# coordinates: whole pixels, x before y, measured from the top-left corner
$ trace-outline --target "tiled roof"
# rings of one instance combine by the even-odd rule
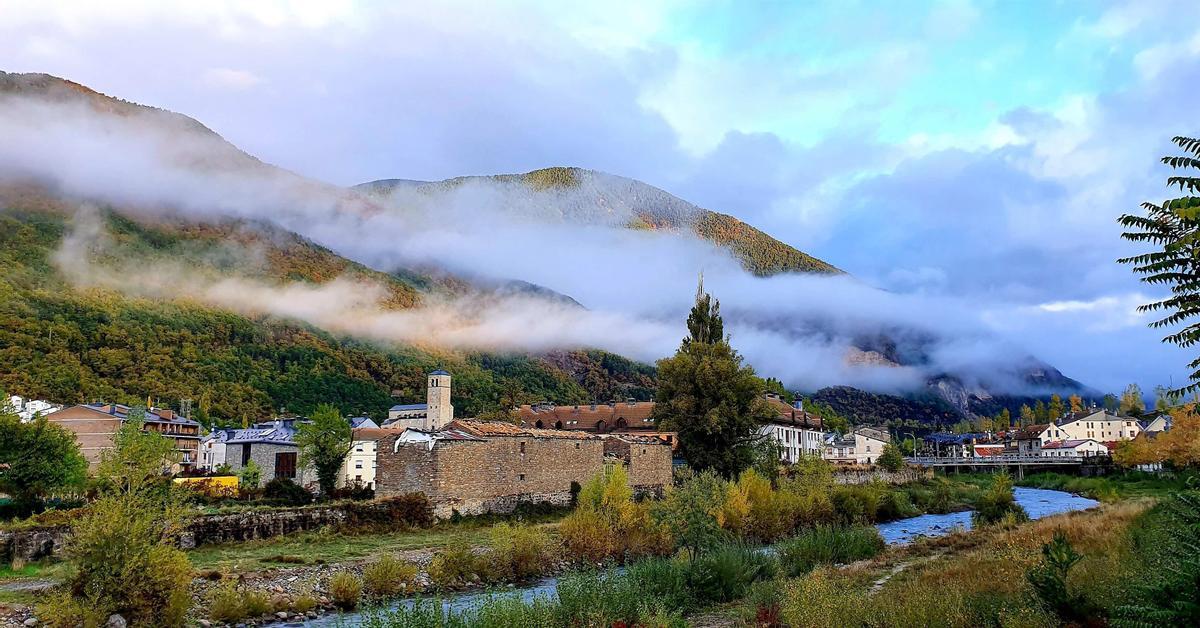
[[[595,431],[602,421],[605,430],[640,429],[654,429],[654,423],[649,420],[654,407],[654,402],[630,402],[626,401],[603,404],[554,406],[548,405],[522,405],[518,410],[519,417],[526,426],[535,427],[540,420],[543,427],[570,430],[582,430]]]
[[[481,421],[462,419],[452,421],[446,428],[452,430],[457,429],[476,436],[487,437],[528,436],[538,438],[558,438],[580,440],[594,439],[599,437],[584,432],[563,430],[530,428],[509,423],[496,421]]]
[[[1016,431],[1014,438],[1018,440],[1031,440],[1039,437],[1042,432],[1050,426],[1049,424],[1038,424],[1023,427]]]
[[[162,410],[155,408],[145,409],[145,420],[149,422],[199,426],[198,422],[182,417],[169,410]],[[85,408],[113,416],[122,420],[126,420],[132,407],[122,404],[92,403],[83,405]]]
[[[419,404],[412,404],[396,405],[389,408],[389,411],[396,411],[419,410],[427,410],[429,404],[423,403]]]
[[[398,430],[381,428],[371,428],[354,428],[352,431],[352,439],[358,441],[377,441],[389,436],[395,435]]]
[[[1042,449],[1073,449],[1087,442],[1092,439],[1070,439],[1072,440],[1054,441],[1050,442],[1042,446]]]
[[[813,428],[818,430],[823,429],[822,421],[820,417],[797,408],[777,397],[770,395],[767,399],[768,404],[778,413],[779,417],[776,422],[786,425],[790,425]]]
[[[975,455],[979,457],[985,457],[998,456],[1003,454],[1004,446],[1000,444],[981,444],[975,446],[974,451]]]

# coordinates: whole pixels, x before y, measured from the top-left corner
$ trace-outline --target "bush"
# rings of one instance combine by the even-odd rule
[[[217,588],[212,592],[209,604],[209,618],[214,621],[229,623],[239,622],[247,617],[242,600],[242,595],[236,588],[233,582]]]
[[[573,560],[585,563],[598,564],[613,558],[619,553],[620,547],[615,531],[610,528],[606,519],[599,513],[594,510],[581,508],[564,518],[560,524],[559,529],[566,550]]]
[[[432,526],[434,521],[432,504],[424,494],[417,492],[371,502],[352,502],[345,505],[349,524],[353,526],[378,526],[412,528],[422,528]]]
[[[830,526],[821,526],[804,531],[798,535],[777,545],[780,562],[785,573],[792,578],[807,573],[819,565],[845,564],[877,555],[885,548],[885,543],[876,528],[869,526],[839,527]]]
[[[405,591],[411,590],[415,584],[418,571],[417,566],[397,559],[390,555],[386,554],[365,567],[363,573],[363,588],[369,595],[378,596],[392,596]]]
[[[305,505],[311,502],[313,496],[309,491],[287,478],[274,478],[264,486],[262,494],[264,498],[276,501],[284,505],[293,506]]]
[[[351,610],[358,606],[362,592],[362,580],[350,572],[339,572],[331,577],[329,584],[330,596],[334,605],[343,610]]]
[[[523,580],[543,575],[553,569],[559,557],[558,547],[545,532],[529,525],[501,523],[494,526],[490,534],[490,549],[494,575],[498,580]]]
[[[310,594],[301,594],[292,601],[291,607],[294,612],[304,614],[318,606],[318,600]]]
[[[905,468],[906,464],[903,455],[898,446],[888,442],[884,447],[882,453],[877,462],[880,467],[887,471],[894,473],[898,472]]]
[[[972,515],[972,523],[977,526],[1001,523],[1017,523],[1028,520],[1028,516],[1024,509],[1015,501],[1011,477],[1006,473],[1001,472],[995,475],[989,488],[981,495],[976,504],[976,508]]]
[[[274,605],[266,592],[254,590],[245,590],[242,596],[242,605],[245,611],[247,617],[260,617],[274,611]]]
[[[580,491],[577,509],[562,521],[559,529],[569,556],[576,561],[597,564],[608,560],[625,561],[635,557],[667,554],[673,549],[673,540],[667,526],[652,518],[649,504],[634,502],[623,467],[615,466],[592,478]]]
[[[688,564],[686,577],[691,593],[700,604],[726,602],[743,597],[752,583],[774,577],[778,570],[778,566],[774,558],[760,549],[738,543],[730,543],[697,556]]]
[[[447,549],[440,552],[434,556],[427,569],[430,580],[433,585],[441,589],[453,589],[478,583],[485,583],[493,580],[491,562],[487,556],[474,553],[470,548],[461,546]]]
[[[867,484],[865,485],[849,485],[839,486],[834,489],[832,496],[832,500],[837,520],[848,525],[875,523],[880,497],[880,491],[873,485]]]

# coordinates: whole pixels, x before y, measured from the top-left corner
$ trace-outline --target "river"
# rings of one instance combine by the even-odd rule
[[[920,537],[935,537],[950,533],[957,529],[971,529],[971,510],[946,514],[928,514],[876,525],[881,535],[889,545],[901,545],[909,543]],[[1014,491],[1015,500],[1026,510],[1032,520],[1060,513],[1087,509],[1099,505],[1097,501],[1061,491],[1016,487]],[[448,597],[443,603],[446,608],[458,610],[468,608],[489,596],[497,594],[518,595],[527,602],[538,597],[550,597],[556,592],[558,578],[552,577],[518,588],[504,588],[483,592],[468,592]],[[270,624],[275,627],[303,626],[311,628],[358,625],[362,617],[361,612],[341,615],[335,613],[304,622],[281,622]],[[411,605],[414,600],[408,599],[393,603],[393,608],[403,604]]]

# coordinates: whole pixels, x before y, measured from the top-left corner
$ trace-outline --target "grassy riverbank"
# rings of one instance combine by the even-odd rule
[[[1185,490],[1189,478],[1197,476],[1193,473],[1157,474],[1132,471],[1098,477],[1084,477],[1055,473],[1040,473],[1030,475],[1016,483],[1020,486],[1070,492],[1105,502],[1114,502],[1129,498],[1146,497],[1162,498],[1172,493]]]

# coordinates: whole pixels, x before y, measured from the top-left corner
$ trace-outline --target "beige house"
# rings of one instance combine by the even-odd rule
[[[1070,414],[1064,419],[1049,426],[1046,437],[1051,440],[1084,440],[1091,439],[1101,442],[1108,442],[1133,440],[1143,429],[1137,420],[1131,417],[1121,417],[1109,414],[1104,409],[1093,409],[1088,411]]]
[[[376,480],[377,454],[378,444],[380,440],[386,437],[395,435],[395,431],[381,428],[358,428],[353,430],[353,440],[352,447],[344,462],[339,481],[339,485],[345,487],[359,486],[374,489]]]
[[[884,446],[891,442],[891,437],[886,431],[867,427],[861,427],[844,436],[827,440],[823,456],[828,461],[839,464],[874,464],[882,453]]]

